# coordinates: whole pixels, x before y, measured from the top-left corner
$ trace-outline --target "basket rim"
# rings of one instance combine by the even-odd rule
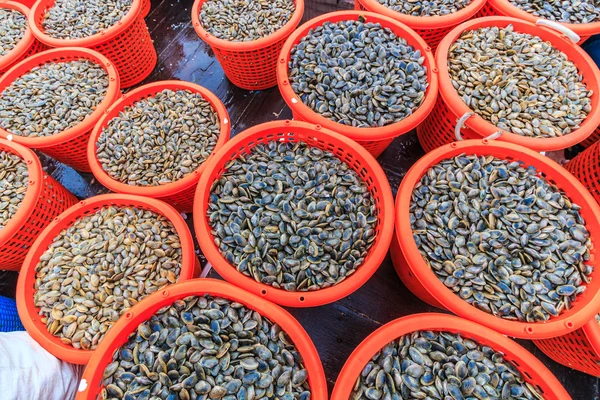
[[[511,17],[491,16],[466,21],[449,32],[439,44],[436,53],[436,62],[439,69],[440,95],[446,105],[455,115],[462,116],[472,111],[463,101],[453,86],[448,70],[448,52],[450,47],[464,31],[492,26],[505,27],[511,23],[516,31],[522,31],[528,34],[532,30],[545,41],[549,41],[553,47],[564,53],[566,49],[575,53],[576,58],[569,54],[567,56],[577,67],[580,74],[584,76],[584,82],[588,88],[592,90],[592,109],[579,128],[567,135],[553,138],[540,138],[523,136],[503,130],[499,140],[510,142],[540,151],[549,151],[560,150],[576,144],[584,140],[591,135],[600,123],[600,102],[598,90],[600,86],[600,71],[592,59],[577,45],[571,42],[567,37],[552,29],[536,25],[530,22]],[[484,138],[501,130],[475,113],[464,125]],[[586,68],[590,72],[583,72]]]
[[[18,156],[26,163],[29,177],[28,186],[24,197],[16,213],[6,224],[0,231],[0,245],[6,244],[22,227],[26,225],[26,222],[35,209],[43,189],[44,173],[40,162],[36,154],[31,150],[17,143],[1,138],[0,139],[0,151],[6,151]],[[3,150],[4,147],[13,150],[11,151]]]
[[[90,49],[74,47],[72,48],[58,48],[45,51],[27,58],[11,67],[0,79],[0,93],[17,78],[28,72],[34,67],[48,63],[62,57],[72,60],[76,58],[82,58],[93,62],[101,66],[107,72],[109,82],[106,94],[93,112],[80,123],[61,132],[49,136],[39,137],[28,137],[15,134],[0,128],[0,137],[7,138],[30,148],[41,149],[58,145],[71,140],[93,129],[96,122],[117,97],[120,93],[120,86],[118,73],[113,63],[100,53]]]
[[[319,355],[310,337],[300,323],[287,311],[281,307],[224,281],[208,278],[202,278],[174,284],[154,293],[131,308],[126,314],[115,323],[114,328],[108,331],[97,352],[93,355],[84,372],[76,399],[82,400],[95,398],[96,393],[89,388],[100,388],[102,371],[99,366],[106,363],[112,356],[114,349],[126,342],[128,334],[134,330],[139,324],[147,320],[159,309],[185,297],[194,295],[201,296],[206,294],[231,300],[244,304],[246,307],[254,310],[278,325],[289,335],[301,355],[308,374],[308,379],[312,394],[311,398],[318,400],[327,400],[327,385],[323,368]]]
[[[173,225],[180,239],[182,252],[181,267],[178,282],[192,279],[196,261],[191,233],[182,217],[173,207],[162,201],[146,197],[121,194],[106,194],[88,198],[77,203],[67,209],[55,218],[49,225],[44,228],[31,247],[23,263],[17,283],[16,299],[19,315],[29,335],[51,354],[60,359],[75,364],[87,364],[95,350],[76,349],[72,346],[61,343],[58,337],[51,335],[41,321],[38,312],[39,308],[34,305],[33,296],[35,292],[33,285],[36,274],[35,269],[41,254],[48,249],[48,240],[53,240],[60,231],[85,214],[96,207],[102,208],[107,206],[124,204],[129,205],[134,204],[138,207],[150,209],[167,218]]]
[[[426,118],[434,107],[438,93],[438,69],[430,46],[412,29],[404,24],[386,16],[370,12],[349,10],[328,13],[315,17],[302,25],[290,35],[283,46],[277,66],[277,83],[282,96],[294,115],[303,120],[318,124],[328,129],[338,132],[356,141],[373,141],[393,138],[412,130]],[[428,85],[423,102],[413,113],[404,119],[395,123],[381,127],[359,128],[341,124],[322,116],[303,103],[289,83],[288,67],[292,49],[307,33],[311,29],[322,25],[326,22],[336,22],[344,20],[358,20],[361,17],[366,17],[368,22],[377,22],[390,28],[397,35],[407,40],[409,45],[420,51],[425,58],[428,78]]]
[[[387,253],[392,238],[394,221],[393,212],[393,196],[386,176],[381,167],[370,153],[355,142],[339,134],[305,122],[291,121],[273,121],[252,127],[236,136],[224,146],[218,154],[210,160],[206,170],[200,179],[194,198],[194,225],[197,239],[204,255],[221,276],[226,280],[235,285],[278,304],[293,307],[310,307],[327,304],[349,295],[363,285],[377,270]],[[233,266],[226,261],[215,244],[209,223],[205,215],[207,209],[211,186],[214,181],[211,177],[215,170],[221,169],[230,159],[229,153],[247,144],[254,144],[254,140],[274,131],[283,132],[295,131],[300,132],[308,132],[324,141],[335,139],[345,145],[347,149],[371,168],[373,184],[378,190],[381,201],[379,216],[381,227],[379,237],[370,249],[366,261],[352,274],[341,282],[328,288],[312,291],[288,291],[257,282],[256,280],[241,273]]]
[[[43,17],[46,9],[52,6],[55,0],[37,0],[31,8],[28,19],[34,36],[39,40],[45,44],[52,47],[91,47],[99,45],[112,39],[122,33],[131,26],[140,15],[141,5],[141,0],[132,0],[132,5],[128,12],[124,15],[122,19],[109,28],[90,36],[84,38],[70,39],[62,39],[54,38],[46,34],[41,24],[43,19],[37,16]]]
[[[487,0],[472,0],[470,4],[456,12],[443,16],[414,16],[405,14],[391,9],[385,6],[376,0],[354,0],[370,11],[387,16],[405,24],[414,29],[438,29],[456,25],[474,16],[485,4]]]
[[[398,318],[377,329],[359,344],[346,361],[337,379],[332,395],[331,400],[345,400],[349,398],[356,379],[364,367],[378,351],[390,342],[402,336],[419,330],[448,331],[476,341],[480,344],[487,345],[519,362],[518,370],[522,373],[527,371],[533,381],[542,387],[547,400],[565,400],[571,398],[562,385],[546,366],[531,353],[516,342],[505,336],[491,329],[473,322],[451,315],[436,313],[420,313]]]
[[[220,49],[235,52],[248,52],[267,47],[285,39],[291,33],[296,29],[302,18],[304,11],[304,0],[293,0],[295,4],[295,10],[290,19],[284,26],[266,37],[250,41],[236,42],[217,38],[204,29],[200,21],[199,17],[202,5],[208,0],[195,0],[192,7],[191,12],[192,25],[197,34],[200,38],[211,46]]]
[[[229,140],[231,127],[229,116],[225,107],[218,97],[207,89],[197,84],[191,82],[172,80],[164,80],[150,83],[139,87],[123,95],[106,110],[95,125],[89,139],[87,147],[87,156],[89,165],[94,176],[102,185],[115,192],[153,197],[164,197],[179,193],[197,184],[208,160]],[[112,119],[118,116],[124,108],[138,101],[152,96],[165,89],[176,90],[185,90],[200,94],[203,98],[209,102],[217,114],[219,120],[220,130],[216,145],[208,159],[192,172],[178,180],[167,184],[156,186],[138,186],[126,184],[111,177],[102,167],[96,155],[97,142],[104,129]]]
[[[534,23],[538,20],[543,18],[537,17],[515,6],[506,0],[487,0],[488,4],[497,11],[505,15]],[[566,23],[555,21],[563,25],[580,35],[589,36],[600,33],[600,21],[590,23],[580,24]]]
[[[21,12],[27,20],[27,27],[23,36],[15,46],[6,54],[0,57],[0,71],[7,69],[17,60],[26,53],[33,44],[35,40],[32,30],[29,23],[28,16],[31,10],[23,4],[13,1],[0,0],[0,8],[15,10]]]
[[[542,323],[532,323],[507,320],[482,311],[471,305],[447,288],[437,277],[421,256],[414,240],[409,215],[409,210],[413,188],[429,168],[442,160],[462,153],[486,155],[491,155],[503,152],[519,155],[527,160],[527,164],[533,165],[553,180],[559,178],[567,181],[576,188],[583,200],[576,202],[584,209],[590,209],[586,225],[600,225],[600,207],[589,192],[566,170],[550,159],[530,149],[511,143],[483,139],[454,142],[433,150],[414,164],[405,176],[399,188],[395,206],[395,231],[398,243],[413,276],[432,297],[445,308],[458,315],[512,337],[528,339],[545,339],[566,334],[583,326],[598,312],[595,306],[600,300],[600,289],[590,295],[584,304],[580,304],[565,312]],[[596,217],[594,222],[589,222],[591,214]],[[566,191],[564,184],[557,185]]]

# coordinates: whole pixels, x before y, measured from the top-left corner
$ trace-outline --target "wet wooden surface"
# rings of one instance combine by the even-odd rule
[[[247,91],[239,89],[229,83],[209,47],[197,37],[190,23],[191,0],[152,0],[152,11],[146,19],[157,50],[159,60],[155,69],[145,82],[169,79],[177,79],[195,82],[214,92],[225,103],[232,122],[232,135],[236,134],[251,126],[276,119],[291,119],[291,114],[276,88],[264,91]],[[288,310],[300,321],[311,337],[316,346],[322,360],[329,384],[330,393],[339,371],[352,351],[363,339],[380,326],[399,317],[417,313],[440,311],[423,303],[405,288],[397,276],[388,256],[375,274],[364,286],[350,296],[333,304],[315,308]],[[378,159],[385,171],[395,194],[402,178],[410,167],[423,153],[413,132],[397,139]],[[569,369],[555,363],[543,355],[531,342],[519,341],[522,345],[535,354],[560,380],[575,400],[599,400],[599,379]],[[106,192],[90,175],[80,174],[61,164],[45,158],[44,163],[48,172],[80,198]],[[337,10],[354,8],[350,0],[306,0],[304,21],[321,14]],[[17,273],[0,273],[0,295],[14,297]],[[219,278],[214,270],[209,276]]]

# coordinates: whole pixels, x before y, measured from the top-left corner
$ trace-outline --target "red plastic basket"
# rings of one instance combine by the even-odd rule
[[[92,172],[98,181],[112,191],[119,193],[139,195],[155,198],[167,202],[181,212],[191,212],[196,185],[202,173],[205,169],[206,161],[199,166],[194,172],[175,182],[158,186],[135,186],[120,182],[104,171],[96,155],[97,141],[103,130],[113,118],[117,117],[124,109],[132,104],[166,89],[175,90],[187,90],[199,94],[210,103],[217,113],[220,123],[220,134],[213,154],[221,148],[230,137],[230,123],[228,114],[224,105],[215,95],[205,88],[193,83],[181,81],[159,81],[139,87],[124,95],[107,110],[95,126],[87,145],[87,156]]]
[[[485,4],[487,0],[474,0],[466,7],[454,13],[443,16],[414,16],[401,13],[393,10],[383,5],[377,0],[355,0],[355,10],[369,11],[384,15],[405,24],[409,27],[417,32],[431,47],[434,52],[439,43],[446,35],[450,31],[459,24],[476,16],[479,11]]]
[[[47,47],[37,40],[34,37],[30,28],[28,26],[23,37],[12,50],[0,58],[0,76],[14,65],[25,58],[44,50]],[[0,3],[0,8],[16,10],[22,13],[27,18],[30,11],[28,7],[20,2],[12,1],[6,1],[2,0]]]
[[[104,56],[92,50],[81,48],[62,48],[49,50],[28,58],[13,67],[0,78],[0,93],[16,79],[28,72],[34,67],[43,65],[49,62],[63,62],[82,59],[90,60],[104,67],[109,77],[109,84],[107,92],[104,98],[91,115],[79,124],[62,132],[50,136],[40,137],[30,137],[20,136],[0,128],[0,137],[12,140],[29,148],[38,150],[77,170],[87,172],[91,172],[87,159],[86,146],[93,127],[108,107],[113,103],[120,93],[118,76],[115,68]]]
[[[397,137],[412,130],[426,118],[433,108],[438,92],[438,72],[431,49],[417,33],[405,25],[388,17],[370,12],[346,11],[341,11],[322,15],[311,20],[304,24],[294,32],[284,44],[277,69],[277,77],[279,89],[285,101],[291,109],[293,113],[294,120],[310,122],[342,134],[354,140],[369,151],[374,157],[378,157],[392,142]],[[368,128],[359,128],[341,124],[320,115],[302,102],[289,84],[288,67],[293,47],[307,34],[309,30],[322,25],[326,22],[334,22],[356,20],[365,16],[367,22],[379,23],[384,27],[390,29],[398,36],[407,40],[408,44],[419,50],[425,58],[424,64],[427,68],[427,76],[428,86],[423,103],[409,116],[403,120],[393,124],[382,127]]]
[[[16,298],[19,315],[28,333],[45,349],[59,359],[76,364],[87,364],[95,350],[76,349],[69,345],[63,344],[58,337],[51,335],[48,331],[39,314],[39,310],[34,303],[34,286],[36,274],[35,269],[41,256],[60,232],[73,224],[77,220],[94,213],[106,206],[128,206],[153,211],[167,218],[173,225],[179,237],[181,243],[182,257],[180,274],[178,280],[179,282],[191,279],[199,273],[199,263],[194,252],[194,247],[190,231],[180,214],[173,208],[164,202],[139,196],[116,194],[108,194],[89,198],[74,205],[61,214],[41,232],[28,253],[18,280]]]
[[[159,292],[153,294],[130,309],[114,326],[108,333],[92,357],[84,372],[76,399],[81,400],[87,400],[96,399],[102,389],[102,377],[105,367],[111,362],[114,351],[127,342],[128,336],[137,329],[138,325],[147,320],[161,308],[170,305],[175,301],[186,297],[195,295],[199,296],[208,295],[224,298],[240,303],[249,308],[254,310],[278,325],[286,332],[298,350],[308,373],[308,381],[311,392],[311,399],[318,400],[327,400],[327,384],[322,364],[316,349],[311,339],[304,329],[295,318],[282,308],[248,292],[222,281],[211,279],[200,279],[172,285]]]
[[[593,92],[591,97],[592,105],[592,110],[582,124],[580,128],[565,136],[554,138],[541,138],[527,137],[503,131],[499,140],[518,144],[539,151],[551,151],[564,149],[585,140],[596,128],[600,123],[600,106],[599,102],[600,78],[600,71],[591,58],[578,46],[574,44],[556,31],[514,18],[496,16],[476,19],[464,23],[455,28],[441,41],[436,54],[436,62],[439,69],[440,89],[440,95],[432,113],[428,116],[424,123],[417,127],[418,140],[426,152],[456,140],[455,128],[459,119],[473,112],[462,100],[453,86],[448,71],[448,50],[464,31],[493,26],[504,27],[512,24],[516,31],[539,36],[567,55],[577,66],[587,85]],[[497,133],[500,129],[476,114],[466,120],[461,131],[463,139],[482,139]]]
[[[203,28],[199,19],[201,9],[206,0],[195,0],[192,9],[191,16],[193,25],[196,32],[201,39],[210,45],[226,76],[234,85],[247,90],[263,90],[277,85],[276,69],[277,59],[284,44],[289,35],[295,30],[301,19],[304,11],[304,0],[294,0],[296,8],[290,20],[280,29],[268,36],[254,41],[234,42],[216,38]]]
[[[453,316],[442,314],[430,313],[428,314],[417,314],[397,319],[381,327],[365,339],[354,351],[346,362],[339,375],[332,396],[331,400],[345,400],[349,399],[356,380],[365,366],[377,352],[390,342],[412,332],[425,330],[450,332],[472,340],[483,346],[488,346],[504,355],[504,359],[512,363],[523,376],[527,382],[536,387],[546,400],[567,400],[572,399],[556,378],[541,362],[525,349],[510,339],[492,330],[478,324]]]
[[[44,32],[42,25],[46,11],[54,4],[54,0],[38,0],[32,7],[29,20],[32,31],[36,38],[48,46],[60,48],[77,46],[92,49],[102,54],[114,63],[119,74],[121,88],[130,87],[142,81],[152,72],[157,61],[157,55],[147,27],[141,12],[143,0],[134,0],[128,13],[115,25],[97,34],[82,39],[59,39],[51,37]]]
[[[516,6],[512,4],[507,0],[487,0],[489,15],[499,15],[512,17],[534,23],[541,18],[534,16],[534,15],[522,10]],[[579,42],[580,46],[584,42],[591,36],[600,33],[600,22],[592,22],[594,23],[582,24],[559,23],[579,35],[581,39]]]
[[[393,205],[393,197],[385,174],[374,158],[365,150],[349,139],[326,129],[306,123],[293,121],[274,121],[253,127],[236,136],[230,141],[210,160],[199,182],[195,197],[193,217],[196,235],[203,253],[219,274],[229,282],[276,303],[292,307],[308,307],[326,304],[347,296],[364,284],[378,268],[387,253],[393,232],[393,216],[391,212]],[[377,237],[362,265],[351,275],[337,285],[320,290],[291,292],[260,283],[241,273],[226,261],[215,244],[210,225],[206,216],[211,186],[224,171],[227,163],[241,155],[248,153],[255,145],[273,141],[300,142],[332,152],[345,162],[362,177],[374,198],[377,209],[378,219],[376,230]]]
[[[564,167],[578,179],[600,204],[600,142],[598,142],[593,145],[578,155],[573,159],[567,163]]]
[[[69,192],[61,185],[43,171],[40,161],[34,152],[16,143],[0,139],[0,150],[17,155],[27,163],[29,179],[27,191],[19,208],[13,217],[0,231],[0,270],[19,270],[30,248],[42,230],[60,213],[77,202],[77,198]]]
[[[591,283],[587,284],[587,290],[574,301],[571,308],[560,315],[542,323],[530,323],[506,320],[480,310],[463,300],[439,280],[420,254],[413,237],[409,214],[409,210],[413,189],[429,168],[443,160],[463,153],[484,156],[489,155],[504,159],[521,161],[527,166],[531,165],[549,181],[553,182],[566,193],[573,202],[581,206],[580,212],[591,235],[592,244],[590,264],[594,264],[600,225],[600,208],[593,198],[575,178],[557,163],[534,151],[515,144],[484,139],[482,140],[470,140],[446,145],[427,154],[412,167],[403,179],[396,198],[396,210],[395,236],[391,250],[392,260],[399,277],[414,294],[433,306],[446,309],[466,319],[472,320],[499,332],[513,337],[531,339],[544,339],[564,335],[581,327],[596,315],[600,301],[600,271],[594,270],[591,276]]]

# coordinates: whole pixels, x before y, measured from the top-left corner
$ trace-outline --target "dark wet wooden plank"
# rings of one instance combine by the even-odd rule
[[[178,79],[196,82],[214,92],[226,104],[232,123],[232,135],[257,124],[277,119],[290,119],[292,115],[276,88],[263,91],[247,91],[236,88],[226,79],[209,46],[200,40],[191,26],[191,0],[152,0],[153,9],[146,19],[159,56],[157,67],[145,82],[169,79]],[[321,357],[327,376],[330,392],[344,362],[357,345],[374,330],[386,323],[402,316],[423,312],[439,311],[422,302],[406,289],[398,278],[388,257],[370,280],[353,294],[333,304],[315,308],[289,310],[303,325],[313,340]],[[394,195],[404,175],[410,167],[423,153],[413,132],[395,141],[378,159],[389,179]],[[569,369],[552,362],[533,346],[531,342],[519,341],[549,367],[576,400],[599,400],[599,383],[598,379]],[[106,192],[89,174],[79,174],[63,165],[44,158],[43,163],[49,173],[61,182],[80,199]],[[306,0],[303,21],[328,12],[353,8],[352,0]],[[0,295],[13,297],[17,273],[0,272]],[[202,264],[207,263],[197,248]],[[219,278],[213,270],[209,276]],[[187,221],[192,230],[191,217]]]

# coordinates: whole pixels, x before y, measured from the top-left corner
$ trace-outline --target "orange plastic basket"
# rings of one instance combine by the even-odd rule
[[[87,400],[96,399],[102,389],[102,377],[105,367],[111,362],[114,351],[127,342],[129,334],[135,331],[138,325],[147,320],[161,308],[170,305],[177,300],[196,295],[201,296],[207,295],[224,298],[239,303],[259,313],[274,323],[278,324],[288,335],[298,350],[308,374],[308,381],[311,392],[311,399],[318,400],[327,400],[327,384],[322,364],[316,349],[311,339],[299,322],[284,309],[261,298],[225,282],[212,279],[199,279],[172,285],[148,297],[130,309],[114,326],[108,333],[92,357],[84,372],[76,399],[81,400]]]
[[[193,217],[196,235],[203,253],[219,274],[229,282],[276,303],[292,307],[308,307],[326,304],[347,296],[364,284],[378,268],[387,253],[393,232],[393,197],[385,174],[374,158],[365,150],[349,139],[326,129],[303,122],[289,121],[274,121],[253,127],[236,136],[230,141],[210,160],[200,179],[195,197]],[[378,222],[375,229],[377,236],[363,264],[351,275],[337,285],[316,291],[288,291],[260,283],[241,273],[226,261],[215,244],[210,225],[206,216],[211,186],[220,176],[229,162],[241,155],[246,154],[256,145],[270,141],[301,142],[334,153],[360,175],[368,187],[374,199],[377,208]]]
[[[294,0],[296,8],[287,24],[269,36],[254,41],[234,42],[216,38],[203,28],[199,19],[201,9],[206,0],[195,0],[192,9],[191,16],[193,25],[196,32],[201,39],[210,45],[226,76],[234,85],[247,90],[263,90],[277,85],[276,69],[277,59],[285,41],[298,25],[304,12],[304,0]]]
[[[59,39],[51,37],[44,32],[42,24],[47,10],[54,4],[54,0],[38,0],[32,7],[29,20],[33,33],[38,40],[51,47],[61,48],[74,46],[88,48],[99,52],[115,64],[120,80],[120,87],[125,88],[130,87],[142,81],[152,72],[157,61],[157,55],[142,13],[142,2],[149,0],[134,0],[128,13],[116,24],[106,30],[85,38],[75,39]]]
[[[478,324],[453,316],[434,313],[427,314],[417,314],[397,319],[381,327],[365,339],[354,351],[346,362],[339,375],[332,396],[331,400],[345,400],[349,399],[355,383],[365,366],[377,352],[393,340],[416,331],[444,331],[459,334],[464,338],[470,339],[484,346],[488,346],[504,355],[504,359],[512,363],[523,376],[527,382],[536,387],[546,400],[567,400],[572,399],[556,378],[541,362],[525,349],[512,340],[492,330]]]
[[[438,92],[438,72],[431,49],[419,35],[407,26],[391,18],[370,12],[348,11],[340,11],[322,15],[311,20],[304,24],[294,32],[284,44],[277,69],[277,77],[279,89],[285,101],[292,110],[294,120],[310,122],[342,134],[354,140],[369,151],[374,157],[378,157],[392,142],[394,138],[412,130],[426,118],[433,108]],[[367,22],[378,23],[391,30],[398,36],[403,38],[416,50],[420,50],[425,59],[424,65],[427,69],[427,81],[429,85],[426,91],[423,103],[409,116],[403,120],[396,123],[381,127],[369,128],[359,128],[341,124],[320,115],[302,102],[292,88],[289,82],[288,67],[293,47],[312,29],[322,25],[326,22],[334,22],[356,20],[364,16]]]
[[[461,23],[476,16],[479,11],[485,4],[487,0],[474,0],[466,7],[454,13],[443,16],[414,16],[401,13],[393,10],[383,5],[378,0],[355,0],[355,10],[369,11],[384,15],[400,22],[406,25],[417,32],[427,43],[435,51],[439,43],[449,31]]]
[[[117,117],[124,109],[132,104],[166,89],[175,90],[187,90],[199,94],[210,103],[217,113],[220,123],[220,134],[213,154],[221,148],[230,137],[230,123],[228,114],[224,105],[215,95],[205,88],[193,83],[181,81],[160,81],[138,87],[124,95],[107,110],[95,126],[87,145],[87,153],[89,164],[94,175],[98,181],[112,191],[119,193],[139,195],[158,199],[167,202],[181,212],[191,212],[196,185],[204,169],[207,162],[202,163],[194,172],[175,182],[158,186],[139,186],[129,185],[112,178],[102,167],[96,155],[97,142],[103,130],[113,118]]]
[[[476,19],[464,23],[455,28],[441,41],[436,54],[436,62],[439,69],[440,93],[437,104],[424,123],[417,127],[418,140],[426,152],[457,140],[455,130],[458,119],[467,117],[472,111],[463,101],[453,86],[448,71],[448,50],[464,31],[493,26],[504,27],[512,24],[515,31],[539,36],[567,55],[577,66],[586,84],[593,92],[591,98],[592,110],[582,124],[580,128],[565,136],[553,138],[533,138],[502,131],[499,140],[518,144],[539,151],[551,151],[564,149],[585,140],[596,128],[600,123],[600,106],[599,102],[600,78],[600,71],[591,58],[579,47],[556,31],[514,18],[496,16]],[[461,131],[463,139],[481,139],[498,133],[500,129],[476,114],[466,120]]]
[[[120,93],[118,75],[114,66],[102,55],[94,51],[83,48],[64,48],[49,50],[28,58],[14,66],[0,78],[0,93],[16,79],[28,72],[34,67],[43,65],[49,62],[63,62],[82,59],[89,60],[103,66],[109,77],[109,84],[107,92],[104,98],[91,115],[79,124],[62,132],[50,136],[40,137],[30,137],[20,136],[0,128],[0,137],[12,140],[29,148],[38,150],[77,170],[87,172],[91,171],[87,159],[86,146],[93,127],[108,107],[116,100]]]
[[[19,208],[13,217],[0,231],[0,270],[19,270],[30,248],[42,230],[60,213],[77,202],[77,198],[69,192],[61,185],[43,171],[40,161],[34,152],[16,143],[0,139],[0,150],[17,155],[27,163],[29,179],[27,191]]]
[[[449,289],[439,280],[420,254],[413,237],[409,214],[409,209],[413,190],[427,170],[441,161],[464,153],[472,155],[486,156],[490,155],[498,158],[521,161],[527,166],[532,166],[549,181],[554,183],[566,193],[573,202],[581,206],[580,212],[591,235],[592,244],[590,264],[594,264],[600,225],[600,208],[593,198],[575,178],[557,163],[534,151],[511,143],[483,139],[452,143],[432,151],[416,162],[403,179],[396,198],[395,235],[391,249],[392,260],[399,277],[414,294],[433,306],[446,309],[463,318],[474,321],[502,333],[513,337],[531,339],[544,339],[564,335],[581,327],[596,315],[600,300],[600,271],[594,270],[591,276],[591,283],[587,285],[587,290],[574,301],[571,308],[560,315],[542,323],[531,323],[507,320],[482,311],[464,301]]]
[[[28,26],[23,37],[12,50],[0,58],[0,76],[11,67],[25,58],[44,50],[47,47],[34,38],[30,28]],[[8,1],[0,0],[0,8],[16,10],[22,13],[27,18],[30,11],[28,7],[20,2],[12,1]]]
[[[572,174],[579,180],[600,204],[600,142],[598,142],[593,145],[578,155],[564,166]]]
[[[491,15],[496,15],[507,16],[516,18],[534,23],[541,18],[522,10],[516,6],[512,4],[507,0],[488,0],[488,9],[493,10]],[[600,33],[600,21],[586,24],[581,24],[559,23],[579,35],[581,39],[578,44],[581,44],[587,40],[590,36]]]
[[[554,338],[541,340],[533,340],[534,344],[545,354],[556,362],[566,366],[600,378],[600,328],[594,318],[581,328],[568,334]]]
[[[41,256],[60,232],[70,226],[79,219],[96,212],[106,206],[128,206],[153,211],[165,217],[173,224],[181,242],[182,257],[180,274],[178,280],[179,282],[191,279],[199,273],[199,263],[194,252],[194,247],[190,231],[182,217],[175,209],[162,201],[138,196],[118,194],[107,194],[89,198],[78,203],[71,207],[54,219],[39,235],[32,246],[24,262],[17,284],[16,298],[19,315],[27,331],[40,345],[57,358],[75,364],[87,364],[94,351],[78,349],[62,343],[59,338],[54,336],[49,333],[39,314],[39,309],[34,304],[34,286],[36,275],[35,269]]]

